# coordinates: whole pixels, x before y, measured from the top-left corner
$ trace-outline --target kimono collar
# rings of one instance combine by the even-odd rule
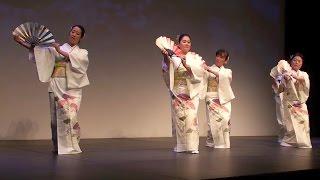
[[[216,66],[216,64],[214,64],[210,67],[214,68],[214,67],[221,69],[219,70],[224,69],[224,66],[222,66],[219,68],[220,67]]]
[[[298,75],[302,73],[301,72],[299,69],[298,71],[296,71]]]
[[[296,75],[300,75],[301,73],[301,71],[299,70],[296,71],[292,69],[292,73],[293,71]]]
[[[184,55],[179,47],[178,47],[176,44],[173,48],[174,53],[179,57],[180,57],[184,56]],[[196,53],[194,52],[189,51],[186,55],[185,53],[185,56],[189,55],[188,56],[192,55],[196,55]]]
[[[80,47],[78,45],[72,46],[71,47],[69,43],[64,43],[61,47],[61,49],[65,51],[66,52],[71,52],[73,49],[78,48]]]

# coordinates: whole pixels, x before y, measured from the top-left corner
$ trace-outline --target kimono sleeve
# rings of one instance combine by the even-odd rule
[[[87,50],[83,49],[75,49],[69,53],[69,57],[70,63],[67,64],[67,68],[66,72],[67,76],[67,82],[68,88],[80,88],[90,84],[86,73],[89,65],[88,52]]]
[[[69,58],[71,66],[71,70],[76,73],[81,74],[86,74],[86,72],[88,68],[89,62],[88,55],[88,51],[84,49],[77,49],[79,50],[75,50],[69,53]]]
[[[55,59],[58,55],[54,48],[50,47],[40,47],[36,46],[34,49],[34,60],[36,64],[39,80],[42,82],[47,82],[50,80],[52,73],[54,69]]]
[[[302,84],[302,89],[300,93],[299,92],[300,96],[300,101],[303,103],[305,103],[307,100],[309,96],[310,84],[309,76],[308,74],[304,72],[303,74],[304,80],[304,82]]]

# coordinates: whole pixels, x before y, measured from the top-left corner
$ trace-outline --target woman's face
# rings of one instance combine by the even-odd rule
[[[69,34],[69,41],[70,45],[74,46],[75,45],[79,44],[81,37],[81,29],[78,27],[76,26],[72,28]]]
[[[226,57],[222,55],[220,55],[218,54],[215,59],[215,65],[219,67],[224,66],[222,65],[226,64]]]
[[[291,63],[290,64],[293,70],[297,71],[302,67],[303,63],[303,59],[299,56],[295,56],[291,61]]]
[[[180,40],[179,45],[178,45],[181,50],[183,54],[186,54],[190,51],[191,47],[191,41],[189,37],[190,36],[185,36]]]

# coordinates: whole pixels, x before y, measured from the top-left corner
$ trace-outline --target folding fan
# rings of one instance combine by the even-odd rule
[[[49,29],[44,26],[34,22],[26,22],[17,27],[12,33],[15,36],[17,36],[23,41],[27,44],[31,46],[47,46],[55,42],[53,35],[50,31]]]
[[[173,51],[174,43],[175,42],[171,40],[171,39],[164,36],[161,36],[157,38],[155,43],[161,50],[165,50],[167,51],[169,56],[171,56],[175,54]]]

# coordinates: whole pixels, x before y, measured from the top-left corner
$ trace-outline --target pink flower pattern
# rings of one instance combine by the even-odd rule
[[[222,107],[219,101],[219,99],[214,99],[210,102],[211,101],[208,101],[210,110],[219,110],[217,109],[222,110],[226,112],[229,112],[229,110],[223,106]]]
[[[293,114],[299,114],[300,113],[304,115],[308,115],[308,111],[304,110],[303,110],[301,106],[291,106],[290,109]]]
[[[63,94],[62,97],[63,99],[58,100],[58,108],[65,108],[73,112],[77,112],[78,110],[79,109],[77,104],[76,103],[76,97],[71,96],[67,94]]]

